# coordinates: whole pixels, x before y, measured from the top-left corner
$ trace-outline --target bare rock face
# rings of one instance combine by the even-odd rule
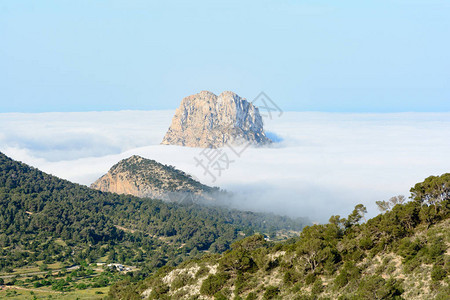
[[[272,143],[270,139],[266,137],[263,128],[263,122],[257,107],[232,92],[227,91],[222,93],[218,96],[208,91],[203,91],[197,94],[189,96],[183,99],[172,120],[172,123],[161,144],[174,145],[179,145],[192,147],[213,148],[221,147],[228,143],[237,145],[249,142],[256,145]]]
[[[199,202],[212,199],[212,194],[218,192],[218,188],[213,188],[202,184],[194,179],[189,175],[171,166],[164,165],[152,160],[147,159],[135,155],[116,164],[107,173],[92,184],[91,188],[106,192],[111,192],[119,194],[128,194],[144,198],[148,198],[159,199],[167,201],[184,202]]]

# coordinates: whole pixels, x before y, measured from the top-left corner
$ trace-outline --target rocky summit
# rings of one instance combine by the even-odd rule
[[[258,145],[271,143],[271,140],[264,133],[262,118],[257,108],[251,103],[232,92],[228,91],[222,93],[218,96],[208,91],[202,91],[200,93],[186,97],[182,101],[173,118],[172,123],[161,144],[187,146],[191,147],[214,148],[221,147],[228,143],[235,145],[241,145],[247,143]]]
[[[119,194],[128,194],[143,198],[151,198],[177,202],[201,202],[204,200],[212,200],[213,193],[218,192],[218,188],[206,186],[195,180],[189,175],[171,166],[164,165],[152,160],[135,155],[121,161],[115,165],[104,175],[92,184],[91,188],[106,192],[111,192]]]

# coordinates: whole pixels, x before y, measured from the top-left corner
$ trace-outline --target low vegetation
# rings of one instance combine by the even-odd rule
[[[211,254],[200,259],[186,262],[175,268],[164,267],[150,277],[138,283],[118,282],[111,288],[109,296],[116,299],[138,299],[145,297],[152,299],[336,299],[447,299],[450,294],[450,258],[449,254],[450,236],[450,174],[428,177],[424,182],[416,184],[411,190],[411,201],[398,201],[393,205],[383,206],[383,213],[363,223],[366,208],[359,204],[348,217],[332,216],[328,224],[308,226],[302,232],[300,236],[281,243],[267,242],[262,235],[254,235],[233,243],[231,249],[221,254]],[[192,270],[198,271],[192,276]]]

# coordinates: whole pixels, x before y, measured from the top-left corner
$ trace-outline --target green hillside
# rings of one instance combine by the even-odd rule
[[[280,230],[300,231],[304,225],[304,220],[295,220],[270,214],[246,212],[221,208],[179,204],[101,192],[44,173],[36,169],[13,160],[0,153],[0,283],[25,287],[46,285],[58,291],[72,291],[78,288],[77,284],[68,280],[75,278],[90,278],[103,272],[95,269],[96,263],[118,263],[133,267],[134,272],[123,275],[113,274],[106,278],[92,280],[84,283],[85,287],[105,287],[119,278],[130,278],[134,280],[147,276],[156,269],[166,265],[174,266],[189,258],[199,257],[205,253],[218,253],[227,250],[232,242],[257,232],[272,234]],[[71,267],[76,267],[82,270],[68,278],[68,274],[74,271]],[[35,276],[22,277],[26,272]]]
[[[378,202],[384,213],[363,223],[365,207],[359,204],[347,218],[332,216],[328,224],[305,227],[300,236],[281,243],[266,242],[262,235],[255,235],[234,243],[231,249],[222,254],[215,254],[186,262],[175,268],[162,268],[154,275],[136,284],[125,281],[115,284],[110,291],[110,297],[118,299],[138,299],[142,297],[152,299],[356,299],[449,299],[450,246],[450,173],[439,176],[432,176],[411,188],[411,201],[401,204],[403,197],[394,198],[389,202]]]

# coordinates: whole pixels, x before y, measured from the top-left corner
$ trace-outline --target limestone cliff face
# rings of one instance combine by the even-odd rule
[[[221,147],[228,143],[240,145],[245,142],[249,142],[253,144],[267,144],[272,142],[266,136],[263,129],[263,122],[258,110],[253,104],[240,97],[235,93],[227,91],[222,93],[218,96],[208,91],[203,91],[197,94],[189,96],[183,99],[173,118],[172,123],[161,144],[179,145],[193,147],[212,148]]]
[[[92,184],[91,188],[106,192],[112,192],[120,194],[128,194],[140,197],[144,197],[178,202],[211,200],[212,196],[218,189],[204,185],[197,181],[187,174],[170,166],[163,165],[153,160],[146,159],[139,156],[133,156],[119,162],[110,169],[107,173]]]

